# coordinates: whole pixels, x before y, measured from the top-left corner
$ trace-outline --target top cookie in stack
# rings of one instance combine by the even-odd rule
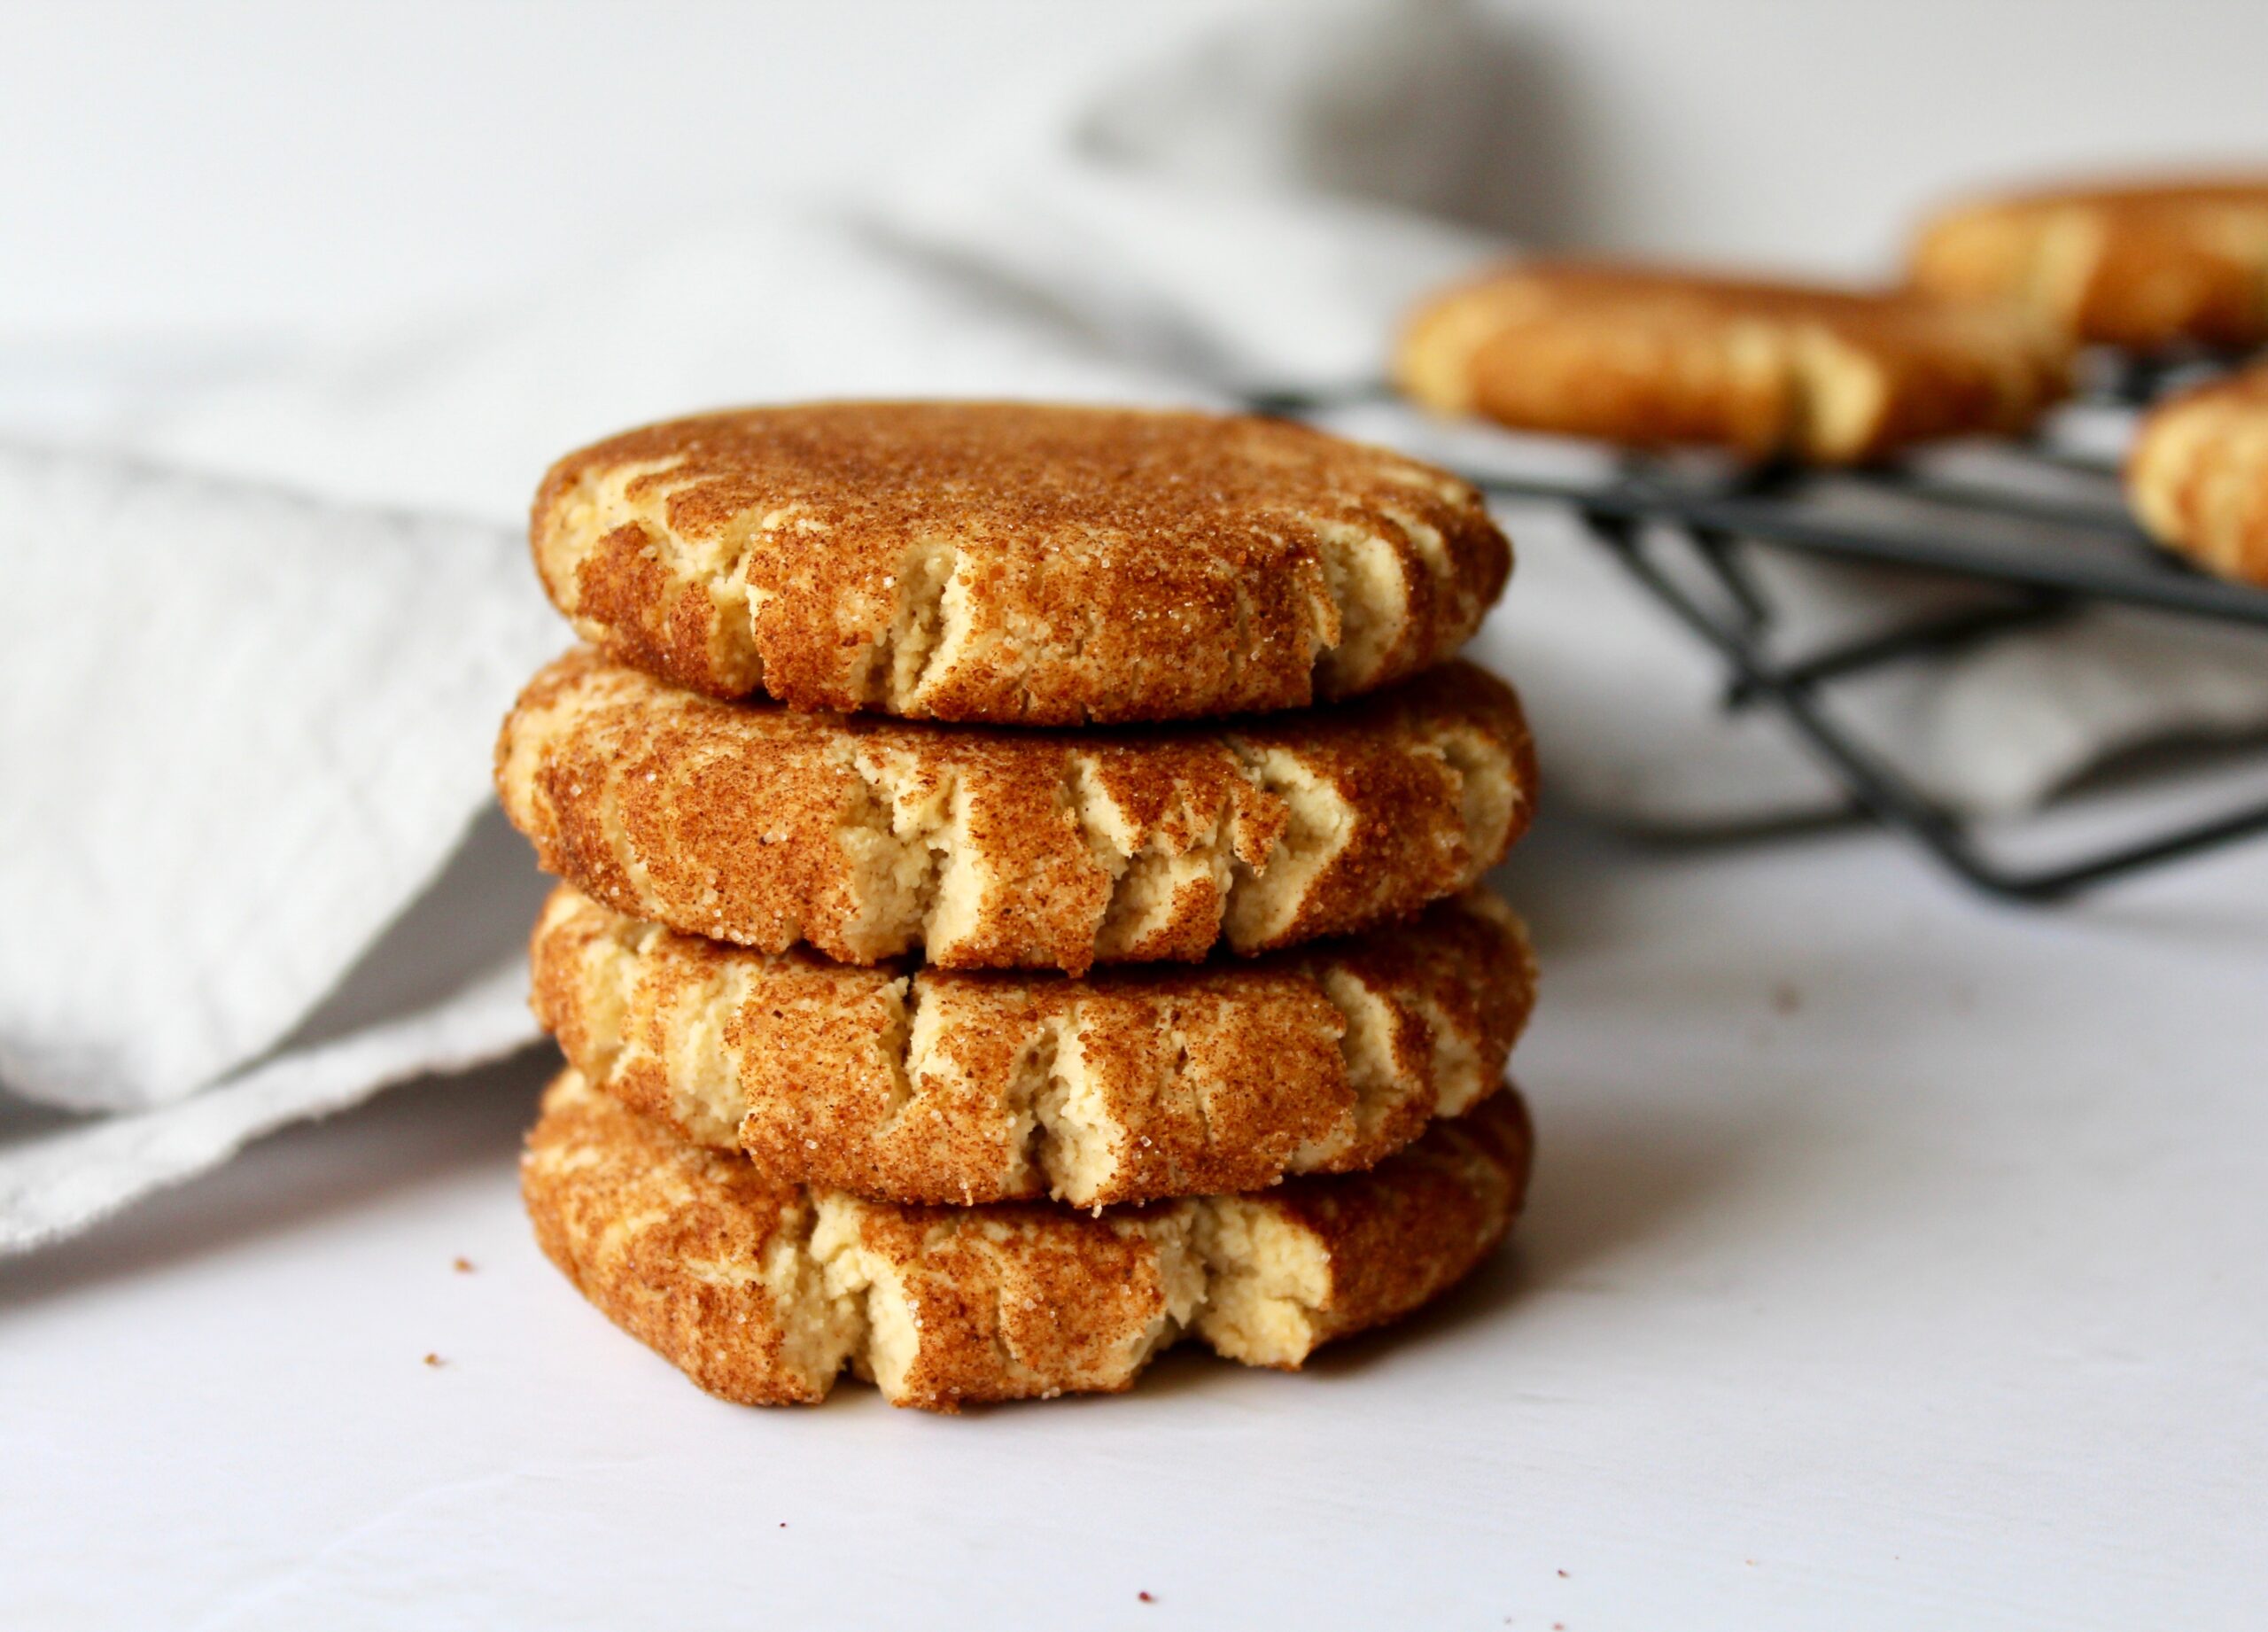
[[[531,529],[544,585],[589,641],[537,676],[506,721],[495,767],[505,809],[563,883],[536,933],[537,1010],[571,1065],[531,1140],[525,1193],[544,1248],[602,1309],[717,1393],[759,1403],[819,1398],[846,1364],[901,1403],[934,1406],[1125,1386],[1155,1349],[1186,1331],[1249,1363],[1295,1366],[1317,1342],[1404,1313],[1461,1277],[1508,1228],[1526,1185],[1528,1129],[1501,1072],[1533,999],[1533,963],[1518,918],[1475,887],[1530,820],[1534,758],[1515,696],[1454,654],[1505,584],[1511,549],[1472,487],[1431,467],[1268,419],[1014,404],[829,403],[716,414],[630,432],[567,457],[543,481]]]
[[[538,567],[548,594],[586,637],[618,659],[711,697],[765,695],[795,707],[997,725],[1052,725],[1191,719],[1293,708],[1372,690],[1442,661],[1472,635],[1510,572],[1510,550],[1472,488],[1425,465],[1278,421],[1037,405],[904,402],[814,404],[703,416],[632,431],[567,457],[551,470],[537,496],[531,528]]]

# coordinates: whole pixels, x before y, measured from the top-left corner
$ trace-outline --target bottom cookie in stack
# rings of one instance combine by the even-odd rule
[[[596,1090],[571,1069],[548,1092],[523,1164],[524,1193],[541,1247],[596,1307],[712,1394],[750,1404],[820,1401],[844,1369],[874,1382],[893,1403],[951,1411],[967,1403],[1126,1389],[1157,1352],[1186,1334],[1244,1364],[1295,1369],[1324,1342],[1405,1316],[1456,1284],[1497,1244],[1520,1210],[1533,1144],[1524,1106],[1508,1086],[1364,1172],[1296,1177],[1256,1193],[1187,1198],[1088,1213],[1040,1201],[959,1207],[878,1202],[779,1178],[743,1155],[695,1145]]]

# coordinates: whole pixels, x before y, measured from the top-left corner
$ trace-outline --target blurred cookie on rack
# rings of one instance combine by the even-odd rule
[[[2145,527],[2158,540],[2222,576],[2268,587],[2268,363],[2171,397],[2145,416],[2127,462],[2126,483],[2131,506]]]
[[[1605,263],[1546,261],[1512,264],[1433,297],[1413,315],[1401,338],[1394,365],[1400,387],[1419,404],[1442,413],[1478,415],[1513,428],[1651,448],[1694,445],[1723,447],[1751,460],[1844,464],[1876,460],[1913,444],[1967,434],[2020,435],[2069,388],[2070,349],[2047,325],[2011,310],[1921,296]]]
[[[2219,349],[2246,348],[2268,341],[2268,173],[2048,188],[1980,199],[1946,210],[1923,225],[1911,251],[1910,275],[1915,287],[1944,297],[2000,300],[2031,310],[2081,340],[2147,353],[2186,344]]]

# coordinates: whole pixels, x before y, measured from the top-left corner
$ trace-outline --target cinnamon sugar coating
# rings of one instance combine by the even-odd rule
[[[1239,963],[1099,969],[1088,977],[841,966],[804,952],[767,955],[625,919],[563,885],[546,907],[531,944],[536,1014],[586,1081],[694,1142],[745,1153],[772,1176],[900,1202],[963,1203],[1046,1197],[1083,1207],[1266,1187],[1290,1173],[1364,1170],[1494,1091],[1534,1001],[1534,968],[1522,925],[1497,899],[1479,890],[1436,905],[1409,923]]]
[[[1479,415],[1516,428],[1647,447],[1695,444],[1723,447],[1749,458],[1845,463],[1876,459],[1911,444],[1961,434],[2019,434],[2068,389],[2069,346],[2050,327],[2023,313],[1894,291],[1866,291],[1606,264],[1534,262],[1513,265],[1436,296],[1412,317],[1399,345],[1395,375],[1409,396],[1438,412]]]
[[[532,509],[532,548],[547,591],[584,636],[626,663],[720,698],[762,693],[801,709],[864,710],[942,720],[1035,725],[1184,719],[1295,708],[1378,688],[1445,659],[1472,634],[1510,571],[1510,548],[1473,488],[1433,468],[1290,424],[1254,418],[1016,403],[835,401],[710,414],[629,431],[565,457],[544,478]]]
[[[1401,918],[1478,881],[1529,822],[1534,782],[1533,748],[1511,689],[1472,665],[1454,663],[1380,696],[1306,714],[1184,728],[1037,732],[949,727],[710,700],[585,650],[569,654],[535,677],[503,727],[495,768],[503,807],[549,870],[617,911],[679,930],[777,952],[805,942],[836,961],[867,964],[920,949],[937,968],[1055,968],[1077,975],[1095,962],[1200,960],[1218,944],[1247,954]]]
[[[1403,1316],[1450,1287],[1494,1248],[1519,1211],[1533,1140],[1518,1096],[1506,1089],[1367,1173],[1295,1179],[1260,1195],[1196,1198],[1093,1215],[1036,1202],[946,1208],[871,1202],[781,1180],[739,1156],[685,1143],[568,1072],[549,1090],[522,1164],[523,1193],[540,1247],[600,1310],[713,1394],[744,1403],[816,1403],[845,1367],[876,1383],[892,1403],[951,1411],[969,1403],[1126,1389],[1159,1349],[1189,1333],[1243,1364],[1296,1369],[1322,1342]]]

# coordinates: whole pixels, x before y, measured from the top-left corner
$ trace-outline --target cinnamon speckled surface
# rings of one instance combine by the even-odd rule
[[[920,948],[938,967],[1084,968],[1098,961],[1194,960],[1222,943],[1246,954],[1388,921],[1468,886],[1503,856],[1534,813],[1534,752],[1513,692],[1481,670],[1456,663],[1376,696],[1289,717],[1147,731],[989,731],[796,711],[773,703],[719,703],[583,650],[561,658],[533,680],[507,722],[496,754],[497,783],[508,816],[533,840],[544,867],[619,911],[685,931],[777,952],[804,941],[836,960],[868,963]]]
[[[1226,1201],[1208,1196],[1093,1214],[1043,1203],[912,1208],[803,1189],[733,1155],[688,1145],[567,1073],[548,1091],[522,1169],[526,1202],[542,1249],[596,1307],[709,1391],[743,1404],[810,1403],[825,1395],[845,1366],[879,1383],[894,1403],[952,1411],[970,1403],[1122,1390],[1185,1330],[1249,1362],[1296,1369],[1319,1344],[1407,1314],[1456,1282],[1497,1243],[1519,1210],[1533,1139],[1518,1093],[1507,1089],[1367,1173],[1296,1179],[1262,1195]],[[1236,1335],[1216,1338],[1208,1320],[1226,1284],[1259,1278],[1291,1336],[1256,1353]],[[1208,1227],[1224,1208],[1248,1214],[1235,1238]],[[1296,1258],[1306,1275],[1276,1286],[1280,1266]]]
[[[546,589],[582,633],[616,655],[683,685],[726,697],[761,692],[795,705],[1007,725],[1162,719],[1293,708],[1377,688],[1448,657],[1472,632],[1510,572],[1510,549],[1474,489],[1432,467],[1281,421],[1018,403],[848,402],[751,408],[696,416],[626,432],[561,459],[533,501],[531,539]]]
[[[1535,969],[1523,928],[1507,907],[1479,890],[1435,905],[1409,923],[1256,959],[1182,969],[1102,968],[1076,982],[1059,975],[839,965],[804,952],[767,954],[640,924],[563,886],[547,907],[532,942],[535,1011],[587,1081],[696,1142],[743,1150],[768,1173],[887,1200],[944,1203],[1051,1196],[1080,1206],[1265,1187],[1290,1173],[1364,1169],[1494,1091],[1535,996]]]

